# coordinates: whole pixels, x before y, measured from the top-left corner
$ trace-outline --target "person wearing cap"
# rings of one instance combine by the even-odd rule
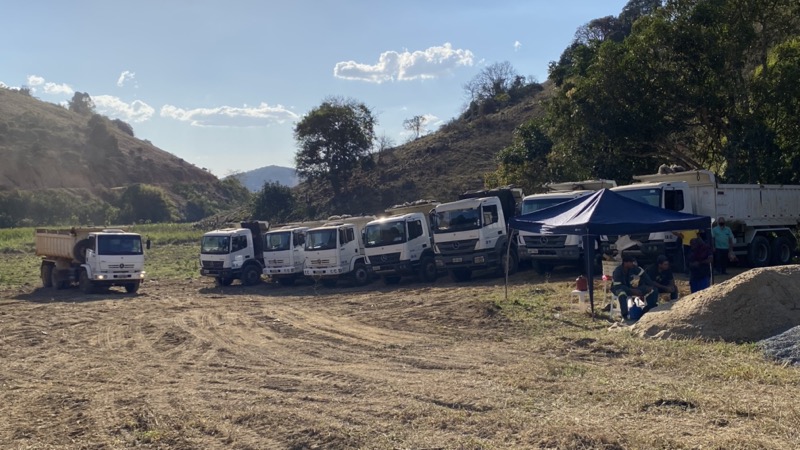
[[[658,298],[661,293],[670,293],[670,300],[678,300],[678,291],[670,265],[668,257],[664,255],[659,255],[655,264],[651,265],[645,270],[651,280],[654,290],[646,299],[648,309],[657,306],[658,302]]]
[[[734,237],[730,228],[726,226],[726,222],[724,217],[719,217],[715,225],[712,229],[712,236],[714,247],[714,261],[715,269],[718,274],[727,274],[727,267],[729,258],[732,254],[734,242]]]
[[[614,271],[612,275],[612,284],[610,290],[618,299],[620,306],[620,312],[623,318],[628,319],[628,296],[638,296],[644,298],[647,293],[652,289],[652,282],[646,272],[636,264],[636,258],[630,255],[623,255],[622,262]],[[633,286],[633,282],[638,277],[638,285]]]

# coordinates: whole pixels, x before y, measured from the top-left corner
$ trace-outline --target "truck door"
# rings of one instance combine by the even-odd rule
[[[481,218],[484,231],[484,248],[490,249],[495,247],[497,241],[503,234],[503,227],[499,219],[499,209],[497,204],[487,204],[482,206],[482,214]]]

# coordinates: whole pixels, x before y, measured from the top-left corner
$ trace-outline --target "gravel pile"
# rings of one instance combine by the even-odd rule
[[[759,341],[758,344],[767,356],[774,359],[783,364],[794,365],[800,366],[800,325],[785,332],[773,337]]]

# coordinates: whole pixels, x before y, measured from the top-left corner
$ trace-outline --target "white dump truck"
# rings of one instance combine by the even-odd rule
[[[365,225],[370,221],[375,220],[375,216],[331,216],[328,222],[320,227],[309,229],[306,233],[304,275],[320,280],[324,286],[331,287],[336,285],[339,279],[350,279],[355,285],[360,286],[367,284],[372,276],[369,260],[365,253],[362,232]]]
[[[393,206],[385,211],[389,215],[370,222],[365,226],[364,232],[365,252],[371,263],[373,272],[382,278],[385,284],[397,284],[403,276],[415,276],[422,281],[431,282],[435,281],[438,275],[433,246],[433,241],[429,215],[432,209],[440,203],[432,200],[420,200]]]
[[[611,189],[619,194],[644,203],[672,210],[707,216],[715,220],[720,217],[724,217],[735,235],[734,252],[740,260],[746,260],[751,266],[758,267],[791,263],[798,244],[796,235],[800,218],[800,185],[720,184],[714,174],[707,170],[692,170],[672,173],[636,176],[633,184]],[[630,235],[630,239],[638,243],[625,252],[646,258],[661,254],[667,254],[679,271],[682,267],[681,242],[672,232]],[[611,247],[615,238],[610,235],[603,245]]]
[[[541,273],[552,270],[555,265],[573,265],[582,264],[584,258],[583,245],[581,236],[575,235],[547,235],[520,231],[521,242],[520,249],[520,260],[531,260],[534,268]],[[569,200],[589,195],[600,189],[616,187],[616,182],[612,180],[583,180],[585,181],[553,183],[545,185],[546,193],[529,195],[523,198],[521,209],[521,214],[527,214],[562,203]]]
[[[494,270],[498,274],[504,273],[507,265],[509,274],[516,272],[518,265],[518,239],[515,231],[508,229],[508,219],[518,214],[517,205],[523,196],[520,188],[507,187],[497,189],[466,192],[460,196],[461,200],[437,205],[432,215],[436,264],[440,269],[448,271],[454,281],[468,281],[475,270]],[[509,247],[509,234],[513,234]]]
[[[285,286],[293,285],[296,280],[304,277],[305,251],[306,234],[309,229],[323,225],[324,221],[285,224],[274,228],[265,234],[264,257],[265,266],[263,274]]]
[[[143,247],[140,235],[118,229],[90,228],[72,228],[68,229],[35,229],[35,254],[42,257],[40,272],[43,286],[47,288],[64,289],[74,283],[78,283],[81,291],[87,294],[92,293],[96,287],[123,286],[128,294],[137,292],[145,276]]]
[[[264,267],[264,235],[269,229],[269,223],[264,221],[245,221],[236,226],[215,230],[204,234],[201,241],[200,256],[200,275],[214,277],[217,283],[222,286],[229,286],[233,280],[239,279],[243,285],[253,285],[260,282]]]

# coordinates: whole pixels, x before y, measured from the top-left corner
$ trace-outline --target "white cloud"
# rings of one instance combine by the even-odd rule
[[[44,92],[48,94],[58,95],[59,94],[64,94],[69,95],[74,93],[74,91],[71,87],[66,84],[58,84],[50,82],[46,82],[44,85]]]
[[[437,128],[443,124],[443,120],[435,115],[429,113],[423,115],[424,124],[427,129],[430,130],[433,128]]]
[[[114,118],[118,118],[127,122],[143,122],[148,120],[153,116],[155,109],[146,103],[139,100],[135,100],[129,104],[116,97],[107,95],[91,96],[94,103],[96,111],[101,114]]]
[[[376,64],[372,65],[350,61],[338,62],[334,68],[334,76],[342,79],[366,81],[376,83],[382,83],[388,81],[407,81],[421,79],[431,79],[449,73],[454,69],[461,66],[472,66],[474,55],[470,50],[460,49],[453,49],[451,43],[446,43],[442,46],[429,48],[425,50],[410,52],[406,50],[401,53],[390,51],[385,52],[380,55]]]
[[[188,110],[165,104],[160,111],[161,116],[181,121],[188,122],[193,126],[210,127],[253,127],[264,126],[276,123],[283,123],[288,120],[293,120],[299,118],[297,114],[281,105],[271,106],[263,102],[256,107],[250,107],[246,105],[242,107],[223,106],[212,108],[200,108]]]
[[[27,78],[27,85],[32,87],[41,85],[45,83],[45,79],[42,77],[35,75],[29,75]]]
[[[121,73],[117,81],[117,86],[122,87],[124,86],[126,82],[134,80],[135,77],[135,73],[126,70]]]
[[[518,41],[515,41],[513,45],[514,51],[518,51],[522,46],[521,42],[517,40]]]

